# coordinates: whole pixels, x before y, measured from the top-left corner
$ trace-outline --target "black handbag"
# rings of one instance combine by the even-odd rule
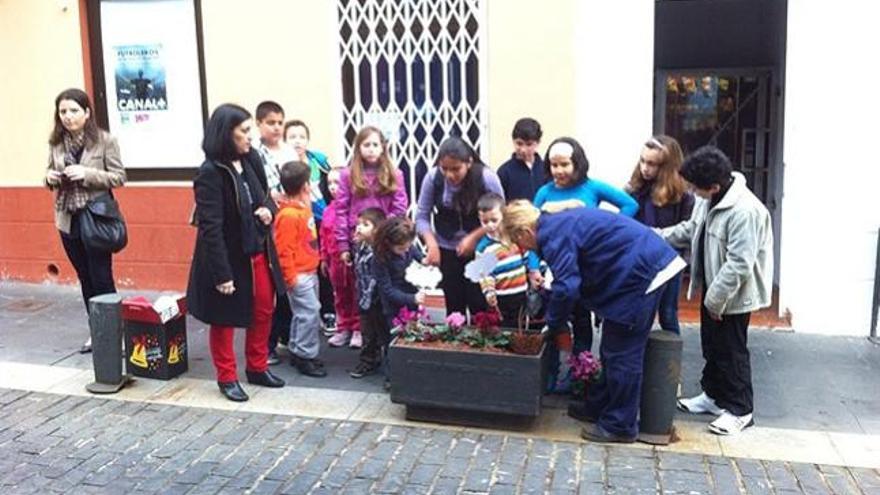
[[[114,253],[121,251],[127,244],[127,228],[118,204],[110,192],[100,195],[88,201],[80,216],[79,222],[81,239],[87,248],[97,251],[102,251]]]

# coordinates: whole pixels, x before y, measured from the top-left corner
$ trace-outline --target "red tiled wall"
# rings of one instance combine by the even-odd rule
[[[185,290],[196,230],[187,224],[193,203],[191,187],[181,187],[126,187],[114,191],[125,216],[129,231],[129,245],[119,254],[114,256],[114,274],[119,288],[137,288],[181,291]],[[53,195],[47,189],[35,187],[2,187],[0,191],[0,278],[33,282],[76,283],[76,275],[63,250],[53,218]],[[58,274],[54,276],[49,268],[57,266]]]

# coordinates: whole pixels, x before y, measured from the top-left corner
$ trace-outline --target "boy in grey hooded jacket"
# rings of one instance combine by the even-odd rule
[[[686,412],[715,414],[719,417],[708,426],[711,432],[723,435],[736,433],[753,424],[753,398],[749,352],[747,346],[747,330],[752,312],[770,305],[773,279],[773,235],[770,214],[764,205],[747,187],[745,177],[732,169],[729,159],[716,147],[706,146],[697,150],[685,160],[681,173],[699,198],[690,219],[679,224],[659,231],[660,235],[676,248],[690,247],[692,255],[689,299],[698,286],[702,286],[701,323],[701,340],[703,356],[706,361],[701,382],[703,392],[696,397],[679,400],[678,407]]]

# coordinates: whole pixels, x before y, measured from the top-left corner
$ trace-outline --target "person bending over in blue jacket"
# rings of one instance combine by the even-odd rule
[[[638,431],[638,416],[645,347],[665,284],[685,267],[685,263],[672,248],[650,229],[629,217],[598,209],[579,207],[552,213],[543,213],[527,201],[518,200],[505,207],[503,225],[510,239],[523,249],[537,250],[540,257],[548,263],[554,276],[546,316],[547,325],[558,346],[564,348],[571,345],[566,323],[574,303],[579,300],[605,319],[599,354],[605,371],[597,384],[590,388],[585,404],[575,410],[580,418],[592,423],[581,432],[584,438],[592,441],[629,443],[635,441]]]

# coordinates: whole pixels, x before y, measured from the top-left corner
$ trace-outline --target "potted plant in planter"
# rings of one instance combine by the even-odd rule
[[[430,408],[439,411],[461,411],[489,413],[532,418],[539,416],[543,389],[542,360],[544,347],[541,334],[521,329],[503,329],[498,326],[500,319],[496,313],[479,313],[473,316],[473,323],[468,326],[463,315],[454,313],[441,323],[432,323],[420,312],[404,310],[395,321],[395,339],[388,350],[391,375],[391,401],[407,405],[407,417],[413,417],[412,411]],[[441,415],[434,419],[442,421],[449,415]]]

